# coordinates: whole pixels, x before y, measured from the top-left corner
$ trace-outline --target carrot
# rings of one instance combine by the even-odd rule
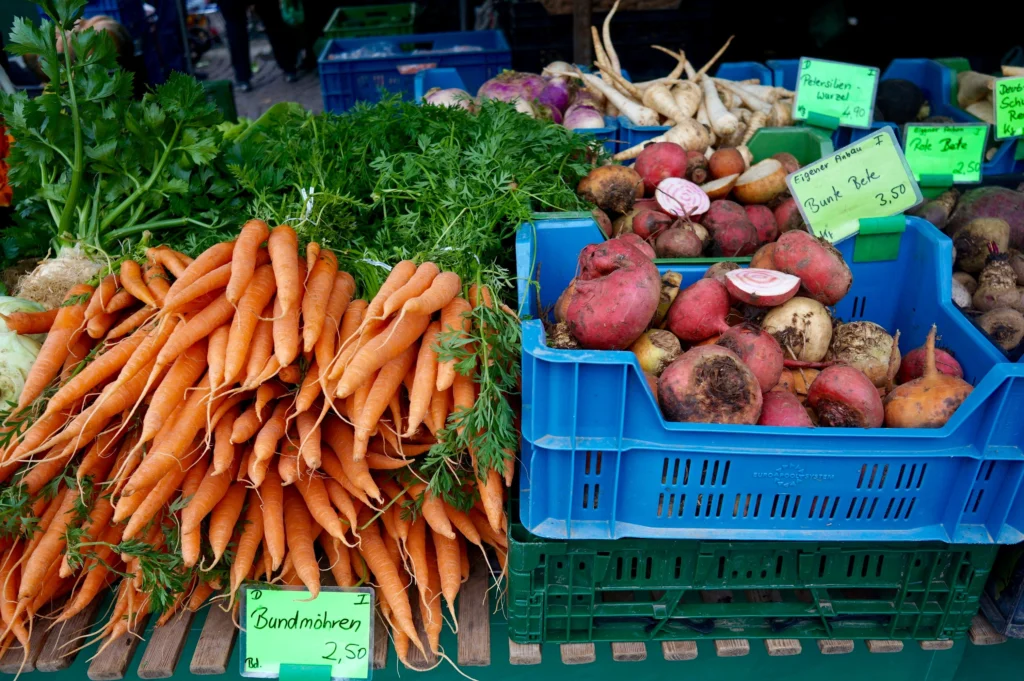
[[[237,458],[232,460],[225,474],[218,474],[214,466],[210,466],[205,472],[199,484],[181,513],[181,531],[186,534],[199,530],[202,521],[218,505],[228,492],[239,466],[240,462]]]
[[[444,428],[450,411],[451,395],[451,388],[439,391],[435,391],[430,403],[430,423],[427,424],[428,428],[433,426],[432,433],[436,434],[439,431]]]
[[[474,452],[471,448],[472,465],[477,475],[477,486],[485,513],[491,526],[497,533],[504,530],[503,491],[503,480],[496,470],[488,469],[483,475],[479,470]]]
[[[274,300],[273,317],[273,332],[275,356],[281,366],[288,366],[298,356],[300,349],[299,322],[300,310],[297,306],[289,311],[285,312],[280,296]]]
[[[207,474],[208,466],[201,460],[189,469],[181,484],[181,498],[188,506],[194,498]],[[181,552],[185,567],[192,567],[198,562],[201,548],[201,533],[198,527],[190,532],[181,531]]]
[[[244,383],[250,384],[256,381],[267,362],[273,354],[273,322],[270,318],[273,311],[272,305],[268,305],[262,312],[255,328],[248,350]]]
[[[12,473],[21,459],[33,452],[47,441],[62,427],[66,425],[68,417],[66,413],[56,413],[45,415],[36,421],[21,435],[20,443],[8,450],[3,464],[0,464],[1,478],[4,472],[8,475]]]
[[[295,488],[286,488],[284,492],[284,517],[287,530],[286,537],[289,554],[292,558],[295,572],[310,592],[312,598],[316,598],[320,589],[320,576],[313,546],[312,518],[302,497]]]
[[[371,432],[381,417],[390,399],[399,388],[405,375],[414,364],[417,349],[414,343],[404,350],[400,355],[383,366],[374,382],[363,407],[356,417],[353,450],[353,461],[362,461],[365,457]]]
[[[426,524],[422,517],[418,517],[410,525],[407,539],[405,544],[409,559],[409,564],[418,589],[421,601],[427,600],[429,595],[429,572],[427,564],[426,529]]]
[[[101,546],[83,567],[84,578],[71,599],[65,605],[56,621],[61,622],[68,620],[83,610],[100,594],[104,587],[119,576],[111,570],[117,570],[122,562],[109,548]],[[120,540],[121,527],[108,527],[101,539],[104,543],[117,544]]]
[[[23,408],[40,396],[46,387],[60,372],[65,359],[68,355],[71,347],[82,333],[86,303],[80,301],[83,296],[87,296],[93,292],[92,288],[82,283],[70,289],[44,342],[27,376],[18,401],[18,409]]]
[[[352,497],[358,500],[363,504],[367,506],[371,506],[370,501],[365,491],[351,481],[346,473],[342,464],[335,452],[328,446],[322,444],[321,448],[322,456],[322,470],[337,482]]]
[[[181,462],[166,475],[161,478],[145,496],[144,500],[134,511],[123,532],[123,539],[130,539],[151,522],[173,497],[182,485],[185,477],[195,465],[205,447],[201,438],[197,438],[193,443],[189,453]]]
[[[415,272],[408,281],[387,298],[384,304],[381,316],[385,318],[402,309],[407,301],[417,297],[427,291],[431,284],[440,272],[439,268],[432,262],[427,261],[418,266]]]
[[[194,301],[198,300],[207,295],[216,292],[225,287],[230,276],[231,263],[226,263],[203,275],[190,284],[167,295],[163,308],[164,314],[181,310]]]
[[[227,492],[210,513],[209,540],[214,557],[214,564],[218,563],[231,539],[236,524],[241,514],[248,490],[244,484],[239,482],[233,482]]]
[[[106,340],[113,340],[127,335],[138,329],[146,322],[157,314],[155,308],[143,307],[117,323],[106,335]]]
[[[459,415],[464,412],[472,409],[476,398],[476,386],[471,376],[467,376],[457,372],[452,386],[453,404],[453,414],[458,419]],[[463,433],[465,426],[461,424],[457,426],[457,431],[460,435]]]
[[[460,331],[459,337],[464,340],[471,329],[471,321],[468,315],[473,310],[469,302],[461,298],[454,298],[441,310],[441,334],[450,333],[454,331]],[[451,387],[455,377],[455,360],[453,359],[439,364],[436,382],[436,389],[441,390],[446,390]],[[443,424],[437,424],[439,428]]]
[[[212,465],[213,475],[220,475],[227,472],[232,462],[235,458],[235,444],[231,442],[231,436],[235,421],[240,412],[240,406],[234,405],[217,424],[214,430],[214,438],[213,461]]]
[[[169,275],[163,265],[156,261],[148,258],[143,274],[143,280],[153,297],[158,306],[162,306],[165,300],[168,291],[170,287]]]
[[[230,303],[237,304],[248,285],[256,269],[256,257],[262,243],[266,241],[270,234],[269,226],[263,220],[255,219],[250,219],[243,226],[235,243],[231,259],[231,274],[227,287],[226,295]]]
[[[21,581],[18,592],[19,602],[36,597],[44,587],[46,574],[52,563],[57,562],[63,550],[66,545],[66,530],[75,517],[74,507],[79,498],[77,493],[68,491],[64,495],[59,507],[45,532],[30,554],[26,552],[26,559],[21,571]]]
[[[312,406],[314,402],[321,393],[322,387],[320,381],[320,370],[318,362],[314,360],[313,364],[308,368],[295,398],[295,409],[296,413],[301,414],[309,410]]]
[[[81,542],[85,543],[93,541],[109,530],[110,522],[112,518],[114,509],[107,497],[100,497],[92,508],[88,517],[81,527]],[[64,579],[71,576],[74,572],[68,562],[67,554],[62,559],[58,575]],[[118,536],[114,543],[119,542],[122,528],[117,527]]]
[[[455,536],[451,523],[446,514],[446,506],[443,501],[430,493],[425,484],[419,483],[409,488],[408,493],[410,497],[415,499],[422,496],[422,516],[434,532],[446,538],[454,540]]]
[[[330,498],[323,479],[315,474],[311,474],[304,477],[296,483],[296,487],[300,492],[313,519],[321,527],[331,536],[340,540],[344,538],[345,530],[337,514],[333,509],[330,502]]]
[[[353,432],[350,426],[342,422],[334,416],[328,416],[324,421],[322,430],[324,439],[329,445],[341,463],[345,476],[372,498],[380,500],[381,496],[380,492],[370,473],[365,461],[355,461],[353,454]],[[322,449],[322,458],[327,458],[326,453]]]
[[[482,539],[480,533],[475,526],[469,514],[455,508],[448,504],[445,504],[445,513],[451,523],[467,541],[477,546],[482,547]]]
[[[395,470],[407,467],[412,463],[413,459],[399,459],[380,454],[372,453],[367,453],[365,460],[370,470]]]
[[[71,345],[68,354],[64,360],[60,373],[59,378],[61,382],[68,380],[77,369],[80,364],[90,353],[95,345],[95,340],[86,334],[81,334]]]
[[[104,338],[110,329],[118,320],[118,314],[101,312],[86,321],[86,332],[88,336],[94,339],[99,339]]]
[[[264,265],[257,268],[245,292],[239,301],[235,315],[230,327],[228,343],[225,358],[224,383],[232,383],[241,371],[243,363],[261,313],[271,300],[275,291],[274,271],[270,265]]]
[[[371,440],[368,452],[380,455],[389,456],[396,455],[400,457],[415,457],[429,452],[435,443],[418,443],[398,442],[398,446],[391,442],[382,438],[375,438]]]
[[[277,444],[285,434],[289,405],[285,400],[278,401],[271,416],[259,431],[256,437],[254,449],[255,457],[259,460],[269,459],[277,449]]]
[[[345,365],[343,359],[347,353],[351,356],[358,348],[355,336],[361,326],[368,304],[365,300],[357,299],[349,304],[342,319],[338,335],[339,351],[337,357],[332,357],[333,361],[328,379],[336,380],[340,377]]]
[[[258,414],[254,405],[250,405],[235,421],[233,425],[230,441],[234,444],[238,444],[247,441],[259,432],[262,423],[260,419],[261,414],[265,417],[269,404]]]
[[[221,294],[201,311],[176,330],[174,334],[160,351],[157,360],[157,366],[169,364],[183,352],[196,342],[210,335],[214,330],[228,322],[234,314],[234,307],[227,301],[225,295]]]
[[[346,404],[347,414],[350,420],[357,420],[365,405],[367,399],[379,372],[375,370],[365,382],[356,389],[349,397],[351,404]]]
[[[426,291],[420,295],[407,301],[402,309],[402,314],[431,314],[440,310],[457,296],[461,290],[462,285],[461,278],[453,272],[442,272],[435,277]]]
[[[441,603],[441,584],[439,572],[439,566],[435,552],[432,547],[428,547],[426,561],[428,589],[425,602],[421,602],[421,615],[428,638],[429,645],[436,655],[439,649],[439,640],[443,625],[443,619]]]
[[[348,523],[350,528],[357,528],[357,513],[351,497],[341,484],[333,477],[333,476],[324,480],[325,487],[332,504],[341,514]]]
[[[319,541],[326,554],[330,570],[338,587],[352,587],[355,583],[352,573],[348,547],[340,541],[333,538],[326,534],[320,534]]]
[[[432,536],[436,552],[441,589],[453,619],[458,619],[454,607],[454,602],[461,585],[461,562],[458,544],[454,536],[450,538],[433,530]]]
[[[231,261],[235,241],[216,243],[198,256],[180,275],[175,274],[176,280],[171,286],[166,296],[166,301],[173,300],[176,295],[205,275]]]
[[[286,225],[279,225],[271,231],[267,242],[275,277],[276,285],[281,297],[281,310],[282,314],[290,312],[299,308],[302,284],[299,274],[298,239],[294,230]],[[290,363],[281,361],[283,366]]]
[[[159,247],[147,249],[146,254],[147,258],[169,271],[175,278],[180,278],[184,273],[187,266],[180,260],[172,250],[165,246],[159,246]]]
[[[440,323],[435,321],[430,324],[424,333],[415,364],[415,372],[411,389],[409,389],[409,407],[408,424],[404,436],[409,437],[420,426],[433,398],[438,367],[437,362],[437,354],[434,348],[439,343]]]
[[[230,598],[232,603],[235,594],[248,574],[255,560],[257,551],[263,538],[264,527],[263,512],[256,493],[250,492],[248,496],[248,507],[245,514],[245,518],[235,551],[235,555],[230,574]]]
[[[386,301],[396,292],[402,288],[413,277],[417,270],[415,263],[410,260],[403,260],[395,265],[373,299],[370,303],[364,318],[364,324],[369,321],[384,318],[383,312]]]
[[[382,514],[381,521],[385,528],[385,532],[381,536],[392,562],[397,566],[403,566],[403,555],[393,523],[393,514],[389,511]],[[399,574],[403,583],[403,587],[407,587],[410,581],[408,573],[400,569]]]
[[[294,484],[300,477],[300,458],[298,454],[298,449],[290,443],[286,443],[283,447],[278,457],[278,472],[281,476],[282,484],[286,486]]]
[[[111,314],[125,310],[139,302],[131,293],[124,289],[118,289],[105,306],[103,312]]]
[[[13,312],[6,315],[0,315],[6,325],[8,330],[20,335],[47,333],[53,325],[59,311],[59,308],[38,312]]]
[[[139,301],[152,308],[157,307],[157,303],[148,287],[143,279],[142,269],[138,262],[130,259],[125,259],[121,264],[119,272],[119,279],[126,292]]]
[[[307,272],[311,272],[320,254],[321,249],[318,243],[311,241],[306,246],[305,260],[307,267]],[[304,283],[308,284],[308,275],[304,282]]]
[[[423,335],[429,323],[429,314],[409,314],[392,322],[388,327],[359,350],[345,369],[338,384],[336,395],[343,398],[351,394],[370,377],[372,373],[391,360],[397,357]]]
[[[100,282],[93,295],[90,299],[86,308],[84,318],[87,320],[103,312],[107,305],[114,295],[118,287],[117,275],[113,274],[107,274]]]
[[[18,597],[19,587],[17,574],[22,555],[23,544],[16,542],[8,551],[0,565],[0,605],[0,617],[7,626],[7,630],[12,632],[26,650],[29,646],[29,633],[21,621],[21,614],[18,608]]]
[[[144,416],[141,441],[149,443],[166,421],[171,413],[184,399],[187,393],[201,376],[206,368],[207,344],[206,339],[201,339],[177,358],[164,378],[154,392]]]
[[[79,463],[76,472],[76,479],[79,483],[87,477],[91,477],[94,482],[105,482],[115,462],[114,450],[118,445],[125,431],[120,428],[109,428],[102,432],[92,441],[86,454]],[[123,462],[122,451],[119,451],[117,458]],[[123,452],[126,457],[128,452]]]
[[[297,415],[296,422],[300,444],[299,451],[304,461],[309,468],[314,470],[319,468],[321,464],[321,429],[316,415],[309,412],[304,412]]]
[[[329,301],[334,287],[338,266],[337,257],[329,250],[325,249],[320,251],[314,265],[310,268],[301,304],[303,323],[302,333],[303,339],[303,350],[308,353],[314,350],[316,343],[324,329]],[[330,329],[331,334],[335,331]]]
[[[148,335],[139,331],[128,338],[116,344],[89,363],[84,369],[62,386],[51,398],[46,407],[46,413],[51,414],[63,410],[88,393],[99,384],[120,371],[134,352]]]
[[[261,488],[262,505],[264,528],[264,538],[268,552],[271,558],[272,569],[276,570],[280,567],[285,555],[285,526],[283,506],[284,493],[279,475],[272,466],[266,473],[265,483]]]
[[[186,609],[193,612],[198,611],[214,592],[214,588],[210,582],[205,581],[196,585],[189,598]]]
[[[206,363],[209,367],[211,385],[218,388],[224,384],[224,366],[227,346],[230,330],[230,324],[225,324],[214,329],[209,336],[207,347]]]
[[[316,341],[314,348],[314,354],[321,367],[329,367],[333,361],[341,324],[352,300],[356,285],[352,276],[345,271],[338,271],[335,275],[329,298],[325,310],[325,316],[323,328]]]
[[[375,523],[370,523],[360,534],[360,543],[359,550],[380,586],[381,593],[389,605],[396,624],[422,652],[422,645],[419,640],[411,614],[411,610],[403,581],[397,565],[393,561]]]

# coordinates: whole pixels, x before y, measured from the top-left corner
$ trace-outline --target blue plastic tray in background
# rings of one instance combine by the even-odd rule
[[[523,321],[521,502],[524,526],[539,536],[562,539],[639,537],[684,539],[924,541],[1010,543],[1024,540],[1024,504],[1014,504],[1024,475],[1024,420],[1017,415],[1024,396],[1024,367],[1009,363],[951,303],[952,242],[928,223],[909,217],[897,260],[853,264],[854,285],[835,310],[841,320],[870,320],[900,334],[903,353],[922,344],[932,323],[937,324],[943,346],[955,352],[975,390],[946,425],[939,429],[805,429],[666,422],[632,353],[548,349],[537,308],[548,309],[576,273],[578,253],[584,246],[604,240],[594,222],[588,219],[540,220],[522,227],[517,236],[517,271]],[[666,266],[682,274],[684,287],[703,275],[706,266]],[[855,240],[849,238],[838,247],[850,263]],[[540,300],[528,283],[539,276]]]
[[[333,39],[326,45],[318,61],[325,111],[340,113],[350,108],[358,101],[375,102],[380,100],[382,88],[391,93],[401,93],[405,99],[413,99],[415,72],[429,68],[456,68],[471,95],[488,79],[511,67],[511,52],[504,35],[498,30],[402,35],[355,39]],[[337,58],[340,54],[377,45],[390,45],[399,55],[346,59]],[[415,55],[415,50],[430,51]]]

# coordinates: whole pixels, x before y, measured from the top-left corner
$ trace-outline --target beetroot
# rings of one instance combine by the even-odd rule
[[[645,254],[622,239],[614,239],[598,244],[588,246],[580,253],[574,289],[567,306],[566,317],[570,332],[584,348],[618,350],[626,349],[644,332],[658,306],[661,288],[661,279],[656,266]]]
[[[653,196],[657,185],[663,180],[670,177],[683,178],[687,176],[687,154],[683,147],[672,142],[658,142],[645,147],[636,158],[634,169],[643,179],[646,196]]]
[[[700,239],[692,229],[674,227],[660,232],[655,242],[655,251],[658,258],[690,258],[699,257],[703,250],[703,244]]]
[[[672,421],[738,424],[756,424],[761,411],[762,396],[755,374],[731,351],[716,344],[693,347],[673,362],[660,376],[658,384],[659,401],[666,418]]]
[[[755,228],[757,235],[759,244],[764,244],[773,242],[779,237],[779,230],[772,211],[767,207],[763,205],[748,205],[744,207],[748,218]]]
[[[1010,227],[1010,247],[1020,250],[1024,249],[1024,192],[996,186],[972,189],[964,193],[958,203],[945,228],[945,232],[951,236],[977,218],[989,217],[1005,220]]]
[[[754,373],[762,392],[769,392],[778,382],[783,369],[783,352],[777,341],[771,336],[753,325],[747,323],[732,327],[721,335],[716,344],[727,348],[735,353]]]
[[[834,305],[845,296],[852,284],[852,273],[841,255],[829,242],[816,238],[805,232],[799,231],[790,231],[781,235],[775,245],[773,253],[773,261],[776,269],[799,277],[808,296],[825,305]]]
[[[760,269],[774,269],[774,260],[773,260],[775,244],[773,242],[762,245],[753,255],[749,267]]]
[[[924,345],[908,352],[902,359],[898,375],[898,382],[902,384],[923,376],[927,357],[927,351]],[[963,378],[963,370],[958,361],[948,352],[939,348],[935,348],[935,364],[938,372],[959,378]]]
[[[799,399],[793,393],[786,391],[772,391],[764,394],[761,414],[757,425],[791,427],[813,427],[811,420]]]
[[[656,257],[655,249],[640,236],[634,233],[626,233],[616,238],[619,240],[625,241],[639,250],[652,260]]]
[[[733,201],[719,200],[711,203],[708,212],[701,221],[711,234],[713,240],[712,253],[716,256],[733,257],[753,254],[759,244],[757,231],[749,219],[743,207]]]
[[[729,327],[726,318],[730,310],[730,300],[726,287],[716,279],[703,278],[679,292],[669,311],[665,326],[683,341],[692,342],[702,341],[716,334],[725,332]]]
[[[784,233],[795,230],[806,231],[803,219],[795,199],[790,197],[783,201],[774,209],[773,214],[777,227],[780,233]]]
[[[591,212],[592,216],[606,238],[610,238],[613,233],[613,227],[612,222],[608,215],[604,211],[599,208],[594,208]]]
[[[871,381],[861,372],[849,366],[843,365],[833,365],[822,370],[814,380],[809,389],[807,403],[816,412],[819,422],[822,426],[873,428],[881,426],[884,420],[884,408],[877,389]]]
[[[704,274],[704,278],[709,278],[717,280],[721,284],[725,285],[726,281],[726,277],[729,272],[739,269],[739,264],[724,261],[713,264]]]
[[[734,270],[727,273],[725,284],[731,296],[741,302],[758,307],[774,307],[782,304],[794,297],[800,288],[800,280],[795,276],[769,269],[747,268]]]
[[[685,179],[698,184],[702,184],[707,181],[709,174],[709,167],[708,160],[701,151],[689,150],[686,152],[687,160]]]
[[[647,209],[638,209],[634,208],[635,212],[632,221],[633,232],[644,239],[655,239],[659,233],[668,228],[674,221],[673,217],[658,211]]]

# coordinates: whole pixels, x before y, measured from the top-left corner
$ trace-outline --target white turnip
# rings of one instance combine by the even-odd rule
[[[562,123],[564,127],[570,130],[592,129],[605,127],[606,123],[604,118],[600,111],[593,107],[588,105],[572,105],[565,113]]]
[[[474,110],[475,105],[470,95],[465,91],[458,88],[450,88],[446,89],[436,88],[432,88],[425,93],[423,100],[427,104],[457,108],[462,108],[470,111]]]
[[[896,340],[880,326],[872,322],[857,321],[838,325],[834,328],[829,350],[825,360],[832,360],[851,366],[860,371],[877,387],[885,387],[895,376],[900,363],[900,354]]]
[[[827,310],[821,303],[809,298],[797,296],[783,304],[770,310],[762,321],[762,328],[776,339],[785,352],[786,357],[807,362],[819,362],[825,357],[829,348],[832,334],[832,319]]]
[[[661,375],[666,367],[678,357],[682,351],[680,343],[677,337],[668,330],[652,329],[643,333],[629,348],[637,357],[643,371],[656,377]]]

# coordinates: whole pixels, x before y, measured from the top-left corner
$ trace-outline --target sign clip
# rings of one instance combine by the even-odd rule
[[[883,217],[863,218],[859,219],[859,231],[856,237],[854,249],[854,262],[870,262],[894,260],[898,258],[901,239],[906,227],[906,220],[903,213],[891,216]]]

